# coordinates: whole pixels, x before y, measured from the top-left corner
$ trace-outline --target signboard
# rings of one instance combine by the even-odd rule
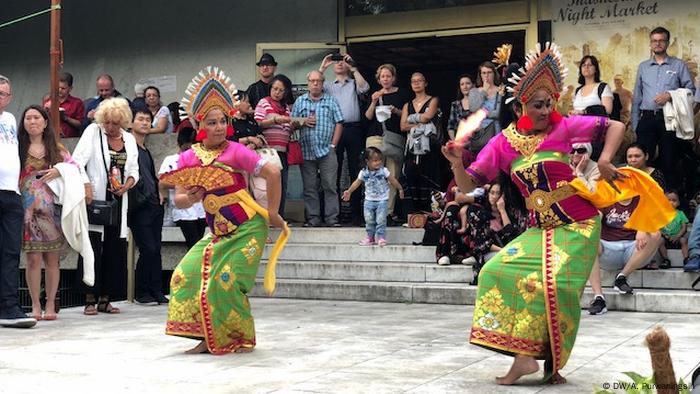
[[[640,62],[650,58],[649,32],[658,26],[663,26],[672,33],[668,51],[670,55],[683,59],[687,64],[696,81],[700,59],[700,9],[698,0],[551,0],[552,28],[553,41],[560,46],[565,63],[569,70],[567,85],[578,86],[578,63],[583,55],[595,55],[600,63],[601,79],[612,85],[614,75],[620,74],[626,88],[633,91],[637,68]]]

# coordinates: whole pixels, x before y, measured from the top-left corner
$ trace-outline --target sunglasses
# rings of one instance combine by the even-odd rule
[[[578,153],[579,154],[583,154],[587,153],[587,149],[582,147],[580,148],[572,148],[570,154]]]

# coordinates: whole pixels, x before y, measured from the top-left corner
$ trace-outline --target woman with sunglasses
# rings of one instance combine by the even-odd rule
[[[590,158],[592,150],[592,143],[576,143],[572,145],[572,149],[569,157],[571,166],[574,171],[574,175],[585,182],[589,190],[594,190],[595,184],[600,177],[600,173],[598,169],[597,163]]]

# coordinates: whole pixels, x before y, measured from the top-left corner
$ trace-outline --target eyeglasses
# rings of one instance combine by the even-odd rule
[[[583,154],[587,153],[587,148],[580,147],[582,148],[572,148],[570,154],[578,153],[579,154]]]
[[[0,98],[3,99],[7,98],[13,95],[11,93],[1,92],[0,93]]]

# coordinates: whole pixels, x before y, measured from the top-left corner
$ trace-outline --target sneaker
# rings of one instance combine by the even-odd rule
[[[0,315],[0,326],[10,328],[29,328],[33,327],[37,324],[37,320],[33,317],[29,317],[25,314],[18,308],[12,312]]]
[[[140,305],[147,306],[151,306],[158,305],[158,302],[153,296],[149,295],[144,295],[135,298],[135,302]]]
[[[471,256],[464,259],[462,259],[461,263],[464,265],[474,265],[477,261],[475,257],[473,256]]]
[[[162,294],[163,293],[158,293],[153,297],[158,304],[158,305],[167,304],[169,303],[169,299]]]
[[[374,245],[374,239],[371,237],[368,236],[366,237],[358,243],[361,246],[370,246]]]
[[[663,258],[661,263],[659,264],[659,268],[662,269],[667,269],[671,268],[671,261],[667,258]]]
[[[629,284],[628,284],[626,276],[620,274],[616,278],[614,282],[614,289],[618,291],[621,294],[632,294],[633,290]]]
[[[590,315],[597,315],[606,313],[608,311],[606,307],[606,303],[603,297],[599,295],[597,295],[591,303],[588,309]]]
[[[700,271],[700,255],[692,255],[687,261],[684,266],[684,272],[696,272]]]
[[[450,260],[449,256],[442,256],[437,260],[437,264],[440,265],[450,265]]]
[[[379,237],[376,242],[378,246],[382,247],[387,245],[387,242],[385,238],[381,237]]]

